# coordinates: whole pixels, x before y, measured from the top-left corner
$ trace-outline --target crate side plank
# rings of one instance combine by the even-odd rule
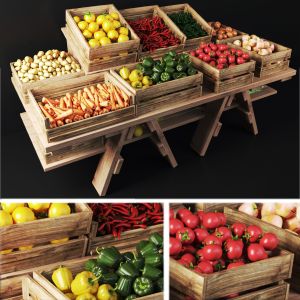
[[[26,300],[32,299],[31,297],[32,295],[37,297],[38,299],[49,300],[55,300],[55,298],[50,294],[36,282],[28,275],[22,279],[22,285],[23,299]]]

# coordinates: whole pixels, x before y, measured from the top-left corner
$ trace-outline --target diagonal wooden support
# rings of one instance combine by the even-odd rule
[[[226,104],[231,96],[228,96],[224,98],[207,104],[205,112],[205,118],[199,121],[197,128],[192,139],[191,146],[201,157],[205,155],[212,138],[214,135],[217,136],[222,125],[219,121],[224,110]]]
[[[100,196],[105,196],[113,174],[118,174],[120,171],[123,161],[124,161],[120,154],[121,151],[128,133],[128,129],[124,129],[120,135],[113,136],[107,139],[105,146],[105,151],[101,158],[99,162],[92,182],[95,188]]]

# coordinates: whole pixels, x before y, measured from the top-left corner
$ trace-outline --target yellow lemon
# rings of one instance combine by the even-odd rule
[[[47,211],[50,206],[50,203],[28,203],[29,208],[35,211],[36,212],[43,212]]]
[[[71,210],[69,205],[65,203],[52,203],[50,207],[48,212],[48,216],[49,218],[53,218],[67,215],[71,214]]]
[[[106,36],[106,33],[102,30],[98,30],[100,31],[96,31],[94,34],[94,38],[98,40],[102,39],[101,38]]]
[[[80,18],[79,16],[74,16],[73,18],[76,23],[79,23],[81,19]]]
[[[103,30],[106,32],[107,32],[113,29],[113,23],[111,21],[107,20],[105,20],[102,25]]]
[[[92,38],[92,33],[88,30],[84,30],[83,33],[84,37],[88,39]]]
[[[116,12],[111,12],[109,15],[115,20],[119,20],[119,14]]]
[[[99,47],[100,45],[99,41],[96,39],[90,39],[88,42],[91,48]]]
[[[111,40],[107,37],[102,37],[100,40],[100,44],[103,46],[111,43]]]
[[[107,33],[107,37],[111,39],[112,40],[117,40],[117,39],[119,35],[117,31],[115,30],[111,30]]]
[[[119,42],[124,42],[129,40],[129,37],[127,35],[121,34],[120,34],[118,38],[118,42],[121,43]]]
[[[21,246],[17,249],[19,249],[19,251],[23,251],[32,249],[33,247],[33,245],[29,245],[27,246]]]
[[[52,244],[57,244],[65,242],[69,240],[69,238],[67,237],[65,238],[56,240],[52,240],[51,243]]]
[[[91,22],[90,24],[89,22],[88,29],[91,33],[93,33],[99,30],[99,25],[95,22]]]
[[[79,29],[82,31],[84,31],[86,28],[87,30],[88,24],[86,21],[80,21],[78,24]]]
[[[96,18],[95,14],[89,12],[85,14],[84,15],[84,20],[89,23],[93,22],[97,19]]]
[[[17,207],[14,211],[13,210],[12,217],[15,223],[21,223],[28,222],[32,221],[36,219],[34,214],[32,210],[30,208],[26,207]]]
[[[0,210],[0,227],[7,226],[13,224],[13,220],[11,215],[7,212],[3,210]]]
[[[119,30],[119,32],[120,34],[128,36],[129,32],[128,28],[124,27],[120,27]]]
[[[18,207],[23,207],[24,205],[24,203],[17,203],[5,202],[1,202],[2,209],[6,212],[10,214]]]
[[[113,25],[114,29],[120,28],[121,27],[121,23],[119,21],[115,20],[113,20]]]
[[[96,21],[98,25],[102,25],[103,23],[106,19],[105,15],[101,15],[97,16],[97,17]]]

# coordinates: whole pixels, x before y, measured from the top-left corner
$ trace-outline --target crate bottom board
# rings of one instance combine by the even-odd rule
[[[252,83],[254,78],[254,74],[252,73],[251,73],[239,76],[230,79],[222,80],[216,80],[206,75],[204,75],[203,83],[205,87],[215,92],[216,93],[220,93],[228,91],[232,89],[233,89],[247,85]]]
[[[256,68],[254,74],[257,77],[262,78],[273,74],[279,72],[287,70],[289,67],[289,65],[290,61],[288,60],[284,61],[282,61],[273,63],[265,66],[260,66],[256,65]]]

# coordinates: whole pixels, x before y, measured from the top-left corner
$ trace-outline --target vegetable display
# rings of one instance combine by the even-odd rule
[[[232,48],[225,44],[218,44],[210,43],[208,44],[202,43],[199,48],[190,52],[191,55],[205,62],[218,69],[222,69],[246,63],[250,60],[250,55],[238,49]]]
[[[128,41],[130,39],[129,36],[130,33],[127,27],[122,26],[119,16],[118,12],[112,12],[108,14],[101,14],[97,16],[94,13],[88,12],[84,14],[83,19],[78,16],[74,16],[73,18],[81,32],[88,42],[89,46],[92,48],[103,46],[113,43],[119,43]]]
[[[193,214],[188,208],[180,208],[175,216],[171,211],[170,228],[170,255],[177,260],[180,264],[201,274],[208,274],[226,269],[230,269],[241,266],[245,264],[265,259],[267,259],[277,247],[279,242],[277,236],[272,233],[264,233],[260,227],[253,225],[247,226],[242,223],[236,223],[228,225],[224,213],[216,212],[207,212],[199,211]]]
[[[120,203],[115,203],[110,204],[104,203],[94,203],[89,205],[93,211],[93,219],[98,222],[99,225],[97,235],[100,236],[111,234],[116,238],[120,238],[121,233],[129,230],[141,228],[144,229],[150,226],[164,223],[163,222],[163,212],[161,204],[157,203],[138,203],[134,204]],[[150,239],[154,239],[156,235],[155,233]],[[162,243],[162,240],[159,242]]]
[[[19,203],[5,202],[1,202],[0,219],[0,227],[34,221],[38,219],[49,218],[53,218],[71,214],[71,208],[68,204],[64,203]],[[35,245],[28,245],[24,245],[17,248],[19,249],[9,249],[0,251],[0,254],[6,254],[10,253],[15,250],[23,251],[31,249]],[[61,243],[68,240],[68,238],[62,238],[64,239],[54,240],[50,242],[53,244]]]
[[[111,83],[99,83],[95,86],[85,87],[82,91],[81,89],[73,93],[66,93],[65,97],[61,97],[60,99],[52,99],[44,97],[38,104],[45,117],[49,119],[51,128],[53,128],[92,117],[96,116],[127,107],[130,105],[129,101],[130,97],[121,89]]]
[[[160,48],[166,48],[172,46],[179,45],[180,41],[165,24],[162,18],[157,16],[155,17],[147,17],[134,20],[129,20],[128,23],[133,29],[141,40],[142,48],[143,51],[153,51]]]
[[[153,85],[165,82],[172,80],[179,79],[187,76],[194,75],[197,73],[196,69],[192,67],[189,55],[185,53],[178,54],[174,51],[169,51],[160,60],[155,60],[151,57],[144,58],[141,62],[136,65],[135,69],[130,70],[126,67],[122,67],[118,72],[121,77],[125,80],[129,82],[134,89],[146,88]]]
[[[150,236],[148,240],[143,240],[136,246],[136,252],[126,252],[121,254],[114,246],[97,249],[98,256],[94,259],[87,260],[85,264],[85,269],[75,275],[70,269],[61,266],[52,272],[52,281],[58,289],[71,299],[83,300],[84,299],[111,300],[130,300],[163,291],[163,257],[162,253],[163,245],[163,237],[155,232]]]
[[[272,43],[266,40],[262,39],[255,35],[243,35],[242,38],[234,41],[233,44],[240,47],[244,48],[245,50],[252,51],[256,52],[258,55],[265,56],[271,54],[275,51],[276,51],[274,43]]]
[[[201,37],[208,36],[207,32],[203,29],[201,25],[197,23],[197,22],[192,16],[189,12],[182,12],[184,11],[180,12],[172,13],[168,15],[171,19],[179,28],[182,32],[186,35],[187,39],[191,39]]]
[[[243,203],[238,209],[238,210],[247,214],[254,217],[257,217],[266,222],[274,225],[280,228],[283,228],[294,232],[300,235],[300,205],[295,203],[265,203],[261,204],[251,203]]]
[[[237,30],[233,29],[232,27],[223,25],[221,22],[217,21],[216,22],[212,22],[208,23],[212,26],[213,29],[212,34],[217,40],[221,40],[234,37],[238,35],[238,34]]]
[[[26,56],[23,60],[19,59],[13,63],[13,66],[16,71],[18,76],[23,83],[33,82],[67,74],[79,72],[81,71],[81,67],[74,57],[67,52],[54,49],[45,52],[40,50],[34,57]]]

